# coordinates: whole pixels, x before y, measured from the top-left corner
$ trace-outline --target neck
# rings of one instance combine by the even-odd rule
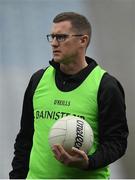
[[[88,65],[85,59],[86,58],[83,59],[79,61],[80,60],[70,62],[69,64],[65,64],[61,63],[60,65],[60,69],[63,73],[71,75],[76,74],[83,69]]]

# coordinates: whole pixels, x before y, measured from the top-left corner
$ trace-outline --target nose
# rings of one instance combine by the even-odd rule
[[[58,46],[59,44],[59,43],[56,38],[57,37],[54,37],[51,42],[51,44],[50,42],[51,46]]]

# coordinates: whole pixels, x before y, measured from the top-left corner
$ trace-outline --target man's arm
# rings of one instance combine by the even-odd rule
[[[34,123],[33,104],[33,95],[38,83],[42,76],[44,72],[43,68],[42,70],[40,70],[33,75],[29,83],[24,96],[22,113],[21,120],[21,125],[20,130],[16,138],[15,144],[14,147],[15,148],[13,161],[12,162],[12,170],[9,174],[10,179],[24,179],[28,176],[27,175],[29,168],[29,162],[30,154],[32,146],[32,143],[34,131]]]
[[[30,94],[31,84],[31,80],[26,90],[24,97],[22,113],[21,122],[21,127],[19,132],[16,138],[15,144],[14,146],[15,150],[14,155],[15,155],[12,162],[12,166],[13,170],[9,173],[10,178],[13,179],[25,179],[28,171],[29,161],[30,152],[32,147],[32,141],[34,129],[33,124],[33,111],[32,100]]]
[[[110,164],[118,159],[125,154],[125,153],[127,146],[128,128],[127,124],[126,113],[125,98],[123,89],[120,83],[113,77],[106,73],[103,77],[101,82],[100,87],[98,94],[99,116],[99,136],[100,144],[98,148],[94,154],[90,156],[89,157],[89,168],[92,169],[96,169]]]

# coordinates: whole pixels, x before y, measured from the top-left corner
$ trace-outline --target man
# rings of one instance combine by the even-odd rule
[[[87,19],[82,15],[72,12],[66,12],[59,14],[54,18],[51,32],[52,33],[46,36],[52,47],[53,58],[50,62],[50,66],[45,69],[40,70],[33,75],[26,91],[24,98],[20,132],[17,136],[15,146],[15,156],[12,163],[13,169],[10,173],[10,178],[47,179],[66,179],[78,178],[85,179],[107,179],[110,177],[108,165],[124,155],[127,145],[127,141],[128,131],[125,108],[124,92],[122,86],[117,80],[102,69],[99,66],[93,59],[85,56],[86,50],[89,44],[91,36],[91,26]],[[48,135],[50,129],[57,119],[61,118],[69,114],[82,117],[90,124],[94,132],[94,144],[88,155],[84,152],[73,147],[74,156],[68,154],[61,145],[57,144],[53,146],[52,151],[49,146],[48,141]],[[57,102],[69,101],[68,106],[59,104]]]

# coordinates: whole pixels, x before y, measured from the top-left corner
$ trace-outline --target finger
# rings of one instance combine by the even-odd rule
[[[88,157],[86,153],[85,152],[74,147],[72,147],[72,151],[75,153],[77,153],[75,154],[86,160],[88,160]]]
[[[69,153],[60,145],[59,144],[57,145],[56,146],[60,154],[63,158],[69,157]]]
[[[63,159],[61,157],[61,152],[60,152],[58,147],[56,146],[58,145],[54,145],[52,149],[53,153],[54,153],[54,157],[59,161],[62,163],[63,163]]]
[[[56,148],[60,151],[58,152],[63,152],[64,150],[64,148],[59,144],[55,144],[54,147],[58,147]]]
[[[59,158],[61,154],[61,150],[60,150],[58,145],[53,145],[52,150],[55,155],[55,156]]]
[[[55,155],[55,158],[59,161],[63,163],[65,163],[65,161],[67,161],[69,155],[68,154],[61,145],[57,144],[53,146],[53,149],[52,149]]]

